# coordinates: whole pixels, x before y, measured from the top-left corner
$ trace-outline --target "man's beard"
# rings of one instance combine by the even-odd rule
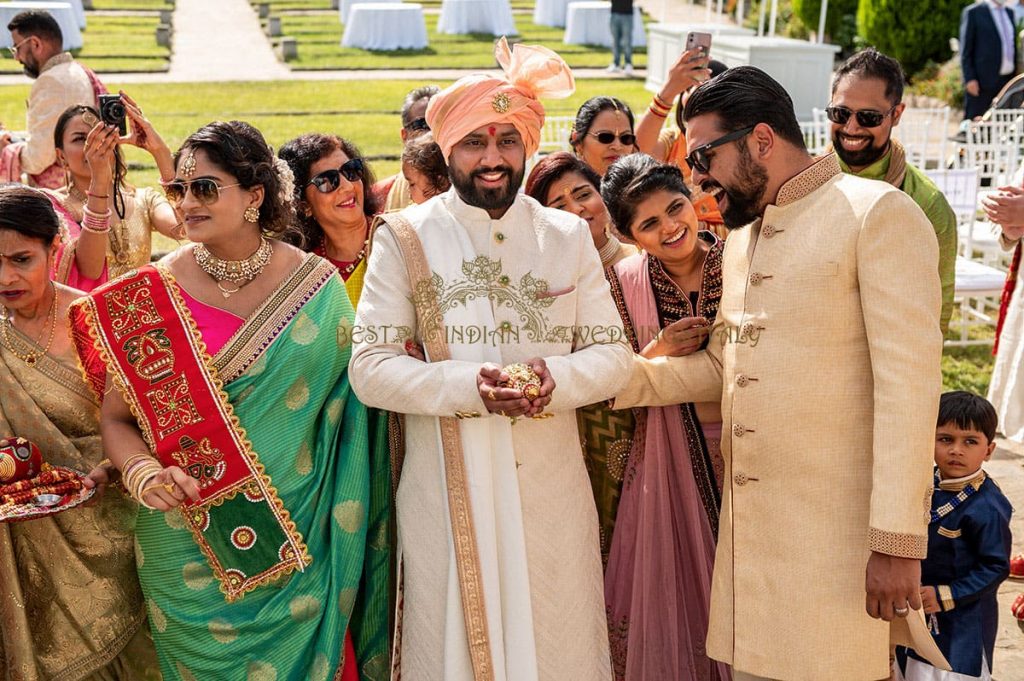
[[[476,169],[467,175],[461,173],[453,166],[449,167],[449,175],[453,185],[461,198],[469,205],[486,210],[500,210],[509,208],[514,201],[525,175],[525,164],[518,171],[507,165]],[[494,172],[505,172],[506,182],[505,187],[485,188],[477,187],[474,180],[477,176]]]
[[[23,71],[30,79],[37,79],[40,74],[40,66],[33,58],[27,58],[25,63],[23,65]]]
[[[762,205],[768,182],[768,175],[764,166],[754,161],[744,145],[740,145],[740,161],[737,167],[736,178],[737,186],[728,189],[716,182],[710,181],[702,184],[701,189],[708,194],[714,192],[718,187],[722,187],[727,203],[722,215],[724,225],[730,230],[742,227],[752,222],[762,215]]]
[[[889,139],[880,147],[873,146],[873,139],[868,136],[862,137],[869,140],[867,145],[862,149],[858,151],[850,151],[845,149],[842,144],[840,135],[837,131],[833,136],[832,146],[835,151],[841,160],[849,167],[865,167],[871,165],[880,159],[887,153],[889,146]]]

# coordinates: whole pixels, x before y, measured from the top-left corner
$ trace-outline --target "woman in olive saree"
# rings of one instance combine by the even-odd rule
[[[96,504],[73,508],[56,515],[0,526],[0,679],[23,681],[140,681],[160,678],[136,573],[133,546],[135,502],[110,489]],[[0,438],[22,437],[38,445],[47,463],[89,473],[104,458],[99,433],[99,403],[82,378],[67,332],[66,309],[80,292],[52,283],[47,276],[57,233],[57,218],[45,194],[23,187],[7,186],[0,191],[0,292],[5,293],[0,348]],[[8,298],[9,291],[23,292]]]
[[[192,245],[97,289],[72,308],[73,332],[82,356],[95,348],[103,363],[87,368],[98,390],[108,377],[134,414],[135,441],[146,447],[144,464],[131,464],[135,454],[123,444],[107,450],[132,493],[157,510],[140,510],[137,525],[139,574],[165,679],[229,681],[259,679],[383,679],[388,677],[388,541],[389,465],[385,437],[368,427],[366,408],[351,394],[346,374],[354,313],[335,267],[314,254],[305,254],[276,240],[290,193],[260,133],[245,123],[212,123],[188,138],[176,160],[176,186],[168,186],[168,195],[184,214]],[[233,242],[255,242],[272,254],[249,281],[219,280],[204,267],[204,252],[228,255]],[[104,441],[133,437],[119,428],[112,402],[103,406]],[[262,289],[247,315],[233,311],[230,304]],[[140,484],[132,466],[155,466],[156,473]]]

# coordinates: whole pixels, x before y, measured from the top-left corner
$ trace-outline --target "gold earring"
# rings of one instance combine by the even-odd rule
[[[254,206],[249,206],[244,212],[243,216],[246,221],[253,224],[258,223],[259,219],[259,212],[258,208]]]

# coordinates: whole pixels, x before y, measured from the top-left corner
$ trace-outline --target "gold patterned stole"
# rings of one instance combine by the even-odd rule
[[[439,417],[445,468],[445,476],[461,598],[471,662],[475,681],[490,681],[494,679],[494,672],[483,591],[482,575],[470,503],[461,436],[457,419],[453,417]],[[409,222],[397,212],[380,216],[393,232],[404,257],[412,290],[421,337],[430,360],[435,362],[450,359],[450,351],[436,292],[430,285],[430,269],[420,241]],[[400,459],[392,464],[396,482],[400,476],[401,464]],[[396,660],[400,648],[396,644]]]

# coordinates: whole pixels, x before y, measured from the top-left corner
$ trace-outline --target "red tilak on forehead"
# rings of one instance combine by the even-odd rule
[[[494,137],[496,134],[496,127],[494,126],[489,126],[488,128],[488,132],[490,136]]]

